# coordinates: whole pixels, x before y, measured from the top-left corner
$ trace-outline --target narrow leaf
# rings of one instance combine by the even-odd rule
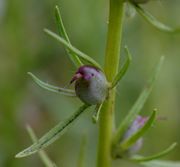
[[[50,84],[44,82],[39,79],[33,74],[29,72],[28,73],[32,78],[35,82],[37,84],[42,88],[52,92],[58,93],[69,96],[76,96],[75,92],[72,90],[58,87],[50,85]]]
[[[58,29],[58,31],[59,35],[63,37],[66,41],[70,43],[70,41],[64,26],[61,15],[60,10],[58,6],[55,6],[55,14],[56,22]]]
[[[146,86],[138,98],[135,103],[132,107],[128,114],[122,122],[118,128],[113,140],[113,145],[117,145],[115,144],[118,143],[120,139],[130,125],[131,123],[140,112],[145,103],[151,92],[155,82],[157,79],[158,75],[160,71],[160,69],[164,59],[164,58],[162,55],[159,62],[154,70],[154,71],[151,78],[149,80]]]
[[[77,165],[77,167],[84,167],[85,165],[85,156],[87,145],[87,135],[83,135],[80,147],[80,151],[78,160]]]
[[[166,161],[154,160],[152,161],[140,163],[142,165],[146,167],[180,167],[180,162],[174,161]]]
[[[155,109],[153,112],[146,123],[135,133],[127,139],[120,144],[119,146],[122,150],[126,150],[127,149],[131,146],[140,138],[141,138],[144,133],[151,127],[154,122],[156,114],[156,113]]]
[[[168,149],[163,150],[163,151],[151,156],[145,157],[140,157],[142,156],[138,157],[131,158],[131,160],[138,162],[142,162],[155,160],[162,157],[166,156],[168,154],[173,150],[174,150],[174,149],[177,145],[177,143],[174,143],[167,148]]]
[[[93,123],[97,123],[99,119],[99,117],[103,103],[98,105],[97,105],[95,109],[95,113],[93,114],[92,119]]]
[[[93,59],[87,55],[76,48],[70,44],[65,40],[61,37],[59,36],[55,33],[47,29],[44,30],[45,33],[58,41],[66,47],[73,53],[75,54],[80,58],[81,58],[91,64],[97,67],[102,70],[101,66]]]
[[[148,12],[146,11],[138,5],[137,4],[133,4],[136,10],[144,19],[158,30],[168,33],[178,33],[180,32],[180,28],[179,27],[177,28],[173,28],[166,25],[157,20],[157,19]]]
[[[67,130],[78,117],[83,113],[85,109],[86,109],[90,106],[84,105],[83,105],[72,115],[64,121],[59,123],[36,142],[32,145],[16,155],[15,157],[18,158],[25,157],[35,153],[45,148],[51,144],[64,134]]]
[[[44,150],[40,150],[42,151],[39,151],[39,155],[42,161],[46,167],[57,167],[57,165],[53,162],[51,160],[48,156]],[[33,142],[37,142],[37,138],[32,128],[31,128],[28,124],[26,128]]]
[[[69,38],[67,34],[64,26],[63,23],[59,7],[57,6],[55,6],[55,16],[58,29],[59,35],[63,38],[70,44],[71,44]],[[69,56],[72,61],[76,66],[77,67],[81,66],[84,64],[80,61],[79,57],[76,56],[76,54],[72,53],[71,52],[66,46],[66,50]]]
[[[123,65],[119,72],[115,77],[112,83],[112,88],[114,88],[122,78],[124,76],[128,69],[130,63],[132,59],[132,57],[127,47],[125,47],[125,50],[128,57],[127,58],[127,59]]]

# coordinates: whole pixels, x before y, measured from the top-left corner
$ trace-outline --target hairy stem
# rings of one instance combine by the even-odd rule
[[[122,0],[110,0],[109,17],[108,29],[107,40],[106,48],[105,63],[105,71],[107,78],[109,82],[112,82],[118,71],[120,55],[121,38],[122,34],[123,15],[124,1]],[[97,163],[97,167],[110,167],[111,165],[111,149],[112,137],[113,131],[114,117],[115,93],[115,88],[109,92],[109,94],[108,98],[103,104],[100,118],[99,127],[99,137],[98,152]]]

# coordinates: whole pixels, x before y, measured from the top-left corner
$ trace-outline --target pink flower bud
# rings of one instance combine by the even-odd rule
[[[148,117],[137,116],[137,117],[130,126],[126,133],[124,134],[123,139],[124,140],[128,138],[139,130],[146,122],[148,118]],[[143,144],[143,139],[142,137],[138,139],[135,144],[130,147],[127,151],[128,154],[131,155],[137,153],[141,148]]]

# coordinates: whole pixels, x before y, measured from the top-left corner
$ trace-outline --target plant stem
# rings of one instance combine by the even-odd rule
[[[118,71],[120,55],[120,50],[122,33],[123,15],[124,1],[122,0],[110,0],[109,17],[108,31],[107,38],[106,50],[105,61],[105,71],[108,81],[111,83],[113,80]],[[111,165],[111,149],[112,139],[114,119],[115,92],[115,88],[111,90],[110,90],[108,98],[104,103],[102,108],[99,125],[99,139],[98,152],[97,163],[97,167],[110,167]]]

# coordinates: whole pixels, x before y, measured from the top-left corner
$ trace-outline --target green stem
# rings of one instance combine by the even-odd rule
[[[122,0],[110,0],[109,17],[108,32],[106,48],[105,65],[105,71],[107,78],[109,82],[112,82],[118,71],[119,66],[120,52],[121,41],[122,33],[123,15],[124,1]],[[111,147],[113,130],[114,118],[115,93],[115,88],[111,90],[110,90],[108,98],[103,104],[100,118],[99,127],[99,139],[98,152],[97,163],[97,167],[110,167],[111,165]]]

